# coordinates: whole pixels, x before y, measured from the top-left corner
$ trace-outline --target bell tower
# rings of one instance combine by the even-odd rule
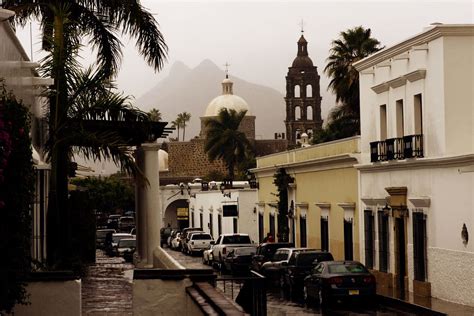
[[[308,54],[307,45],[308,43],[302,34],[297,43],[298,48],[297,55],[288,71],[286,78],[286,95],[285,99],[286,105],[286,118],[285,123],[288,142],[290,146],[300,143],[301,135],[306,132],[310,140],[316,131],[320,130],[322,126],[321,111],[320,80],[317,70]]]

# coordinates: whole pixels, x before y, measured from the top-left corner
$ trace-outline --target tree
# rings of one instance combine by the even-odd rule
[[[159,109],[153,108],[148,113],[151,121],[158,122],[162,120],[162,115]]]
[[[273,182],[276,187],[278,192],[276,195],[278,198],[278,242],[289,242],[288,213],[288,185],[294,182],[294,178],[287,174],[285,168],[279,168],[274,175],[274,180]]]
[[[328,123],[325,129],[315,134],[313,141],[320,142],[352,136],[360,133],[360,127],[359,74],[352,64],[381,49],[379,41],[371,37],[371,30],[359,26],[340,33],[340,38],[332,42],[332,47],[330,50],[330,55],[327,60],[328,62],[324,70],[331,79],[328,88],[332,90],[336,95],[337,106],[334,110],[330,112]],[[344,126],[343,130],[339,130],[339,126]]]
[[[237,165],[245,160],[251,155],[252,149],[251,145],[245,134],[238,130],[240,124],[246,113],[246,111],[237,112],[233,109],[229,110],[225,108],[220,111],[216,119],[210,119],[206,122],[207,132],[205,144],[205,150],[207,153],[210,160],[222,159],[226,165],[228,172],[228,176],[230,180],[234,179],[234,170]]]
[[[186,123],[190,121],[191,115],[191,114],[187,112],[183,112],[179,114],[178,115],[179,122],[180,122],[183,129],[183,142],[185,139],[185,131]]]
[[[119,70],[122,54],[120,41],[115,35],[119,29],[124,34],[137,39],[137,48],[149,65],[158,70],[162,67],[166,54],[167,48],[157,23],[150,12],[144,9],[138,1],[103,1],[5,0],[2,6],[16,12],[15,21],[24,26],[30,18],[39,19],[42,30],[42,47],[48,53],[42,73],[54,79],[54,83],[49,94],[49,136],[48,145],[51,168],[50,187],[48,207],[48,259],[52,265],[62,268],[63,260],[67,260],[70,250],[68,245],[70,232],[68,228],[67,199],[68,195],[67,178],[68,165],[71,149],[66,137],[80,145],[82,152],[97,159],[110,158],[127,170],[138,170],[127,149],[113,130],[97,135],[89,134],[85,128],[77,129],[81,122],[71,120],[71,111],[75,108],[74,104],[82,104],[85,112],[78,108],[74,116],[94,119],[136,121],[148,121],[147,115],[128,106],[123,111],[119,108],[126,103],[122,96],[110,95],[100,101],[91,93],[94,88],[103,89],[94,84],[106,85],[110,83]],[[97,55],[97,73],[90,72],[92,81],[78,73],[77,53],[86,37]],[[88,107],[85,102],[81,102],[81,96],[88,95],[84,89],[90,89],[87,100],[99,103],[97,111],[92,103]],[[73,82],[80,83],[76,79],[83,80],[79,90],[73,88]],[[108,138],[117,142],[107,143],[103,142]],[[102,91],[101,98],[107,93]],[[74,131],[74,135],[67,134]]]
[[[179,133],[181,124],[181,120],[178,116],[174,121],[171,122],[172,125],[170,125],[174,128],[177,128],[177,141],[179,141]]]

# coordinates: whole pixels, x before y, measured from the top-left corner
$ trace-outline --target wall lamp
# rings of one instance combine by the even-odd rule
[[[227,192],[224,191],[227,189],[232,189],[232,181],[230,180],[225,180],[220,184],[220,188],[221,192],[225,198],[226,197],[231,198],[231,191]]]

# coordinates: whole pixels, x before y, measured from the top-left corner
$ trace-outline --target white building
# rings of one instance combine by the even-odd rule
[[[431,296],[463,304],[474,305],[474,242],[467,237],[474,232],[474,25],[448,25],[436,24],[409,39],[380,51],[354,64],[360,75],[361,127],[361,142],[362,162],[358,167],[360,174],[360,221],[365,229],[361,231],[361,260],[374,269],[380,290],[384,294],[405,295],[409,291],[421,296]]]

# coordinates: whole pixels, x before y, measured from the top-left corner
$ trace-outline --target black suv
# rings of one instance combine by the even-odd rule
[[[288,261],[288,264],[283,267],[280,276],[280,288],[285,296],[291,298],[295,298],[302,292],[303,286],[303,282],[306,276],[310,274],[313,267],[323,261],[333,261],[334,259],[330,252],[319,250],[311,250],[313,251],[297,252],[293,252]]]
[[[170,227],[165,227],[160,229],[160,245],[162,248],[164,244],[167,244],[167,240],[170,235],[172,230],[174,230]]]
[[[271,261],[276,251],[281,248],[289,248],[294,247],[293,243],[280,242],[278,243],[263,243],[258,246],[255,254],[252,259],[251,268],[252,269],[257,272],[260,272],[262,265],[266,262]]]

